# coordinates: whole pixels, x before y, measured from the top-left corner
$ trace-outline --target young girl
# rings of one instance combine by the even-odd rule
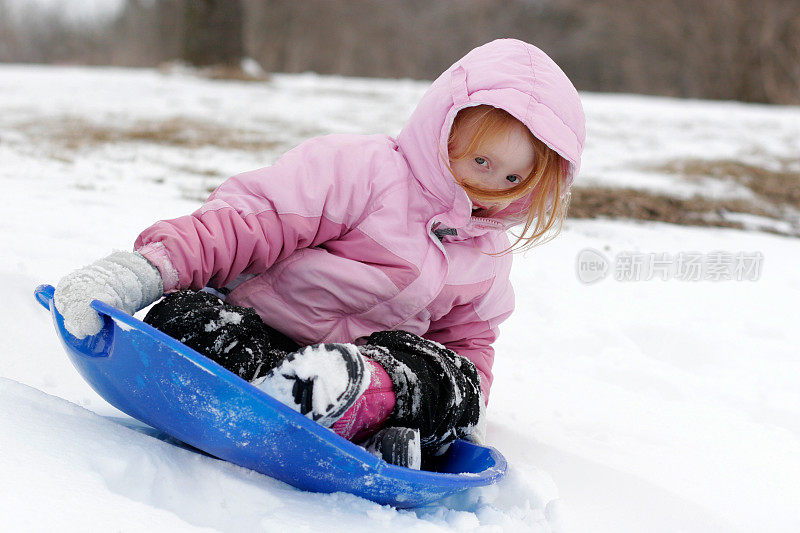
[[[330,135],[306,141],[280,158],[273,166],[234,176],[223,183],[194,214],[156,223],[138,236],[134,252],[117,252],[63,278],[56,289],[55,301],[69,331],[79,338],[99,332],[102,322],[88,304],[95,298],[132,313],[168,295],[150,310],[145,320],[192,347],[311,418],[394,463],[419,468],[421,455],[442,453],[455,438],[482,439],[498,325],[513,312],[513,294],[509,279],[512,249],[527,248],[555,235],[566,213],[570,186],[579,169],[585,134],[584,116],[577,91],[556,64],[537,47],[507,38],[476,48],[442,74],[432,85],[397,138],[381,135]],[[505,231],[515,225],[523,228],[515,243],[510,242]]]

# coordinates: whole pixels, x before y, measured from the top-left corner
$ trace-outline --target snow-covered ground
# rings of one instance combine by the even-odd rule
[[[420,82],[277,75],[268,83],[222,82],[141,70],[0,66],[0,189],[5,199],[0,224],[4,302],[0,314],[0,529],[11,531],[56,530],[185,531],[369,531],[704,532],[792,532],[800,530],[800,334],[796,324],[800,287],[800,240],[762,233],[620,221],[572,220],[558,239],[517,258],[513,272],[519,306],[497,341],[496,380],[490,405],[489,441],[510,460],[510,473],[499,485],[472,491],[422,509],[399,511],[350,496],[307,494],[255,473],[175,446],[108,405],[83,382],[58,345],[47,316],[32,299],[33,289],[118,248],[129,248],[138,232],[153,221],[189,212],[223,177],[265,165],[306,137],[332,132],[396,133],[426,87]],[[767,167],[797,168],[800,149],[800,109],[629,96],[584,94],[589,134],[581,184],[635,187],[676,195],[747,196],[749,191],[723,182],[692,182],[650,170],[676,158],[729,159]],[[683,253],[699,257],[706,269],[637,280],[632,265],[654,253],[670,268],[684,268]],[[748,270],[717,280],[728,256],[751,259]],[[605,277],[588,284],[591,264],[608,267]]]

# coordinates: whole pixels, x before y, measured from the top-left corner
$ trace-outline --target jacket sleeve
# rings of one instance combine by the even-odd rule
[[[206,286],[223,287],[242,274],[257,274],[301,248],[315,246],[341,235],[357,224],[369,204],[373,186],[369,176],[381,171],[377,143],[353,142],[339,135],[311,139],[285,154],[273,166],[241,174],[225,181],[198,210],[190,215],[158,222],[141,233],[135,243],[135,248],[160,270],[163,279],[165,293],[185,288],[200,289]]]
[[[489,393],[493,379],[492,368],[494,357],[494,349],[492,345],[499,335],[499,324],[510,316],[514,308],[514,292],[508,276],[511,259],[509,255],[503,269],[494,279],[488,291],[474,300],[454,307],[443,317],[431,323],[429,330],[424,337],[442,344],[451,350],[467,358],[475,364],[481,379],[481,389],[485,400],[488,404]]]

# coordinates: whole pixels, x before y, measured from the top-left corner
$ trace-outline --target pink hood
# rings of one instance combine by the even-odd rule
[[[585,115],[576,89],[561,69],[542,51],[533,45],[514,39],[499,39],[474,49],[439,76],[425,94],[399,136],[397,140],[412,169],[414,176],[446,206],[453,206],[452,224],[455,228],[464,225],[469,218],[471,205],[465,192],[453,180],[446,163],[447,141],[457,112],[467,107],[485,104],[503,109],[525,124],[533,134],[569,162],[567,189],[571,186],[579,170],[585,138]]]

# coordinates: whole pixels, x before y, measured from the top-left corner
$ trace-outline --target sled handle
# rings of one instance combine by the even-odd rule
[[[65,346],[72,352],[91,357],[106,357],[110,355],[109,350],[113,336],[112,318],[109,314],[113,308],[97,300],[92,301],[90,305],[99,313],[105,324],[98,334],[88,336],[82,339],[77,339],[67,332],[63,324],[63,318],[55,307],[54,300],[54,286],[44,284],[37,287],[34,292],[34,297],[44,308],[50,312],[53,318],[57,335]]]
[[[50,303],[54,296],[54,287],[46,284],[42,284],[37,287],[34,292],[34,295],[36,299],[42,307],[49,311],[50,309]]]

